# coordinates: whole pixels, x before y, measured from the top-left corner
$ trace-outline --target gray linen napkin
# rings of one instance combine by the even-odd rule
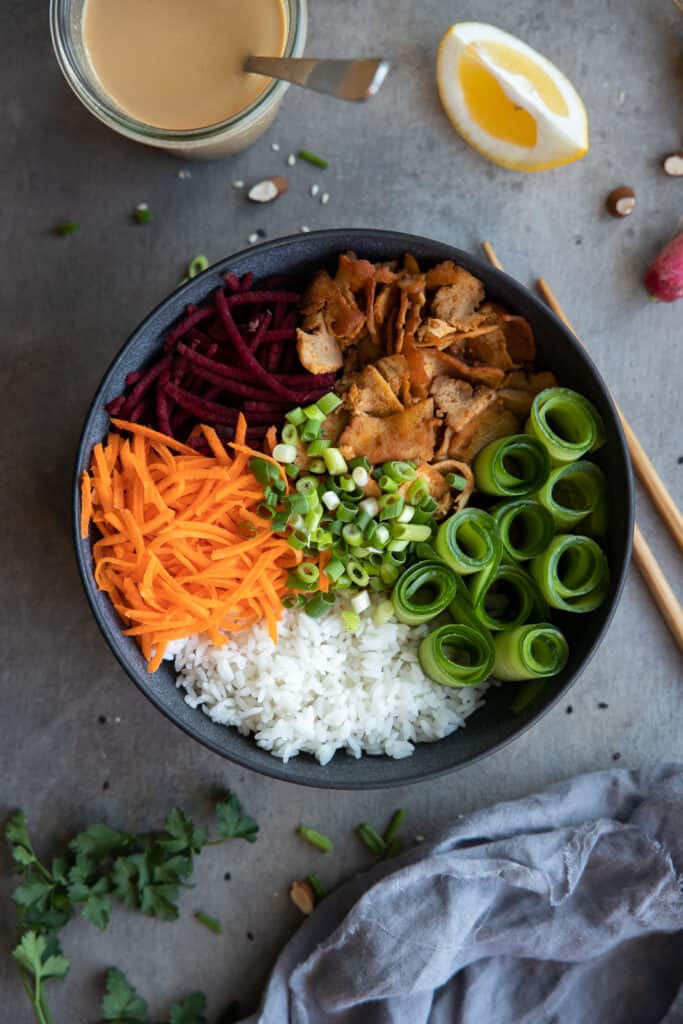
[[[637,772],[613,771],[584,775],[531,796],[479,811],[453,824],[438,840],[358,876],[325,899],[283,950],[268,984],[260,1012],[250,1018],[251,1024],[564,1024],[683,1024],[683,766],[663,766]]]

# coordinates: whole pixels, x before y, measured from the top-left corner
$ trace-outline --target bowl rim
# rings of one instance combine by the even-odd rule
[[[587,349],[578,338],[546,304],[528,288],[510,275],[494,267],[479,256],[437,239],[398,231],[368,228],[331,228],[285,236],[241,249],[217,261],[199,275],[183,283],[158,303],[127,337],[106,368],[84,418],[75,458],[72,492],[72,534],[79,573],[91,611],[111,653],[136,687],[166,718],[187,735],[225,760],[276,780],[312,788],[347,791],[384,789],[430,781],[469,767],[507,747],[548,714],[579,679],[603,642],[621,599],[632,554],[635,505],[633,469],[617,406],[603,377]],[[627,508],[622,510],[627,519],[626,547],[618,575],[612,574],[615,582],[612,601],[603,623],[575,673],[554,696],[508,735],[463,762],[418,773],[404,770],[414,763],[413,757],[395,760],[396,772],[393,778],[337,782],[333,779],[291,777],[286,763],[273,755],[259,767],[240,752],[227,751],[193,724],[196,718],[180,722],[155,694],[153,687],[146,686],[136,676],[113,642],[97,596],[102,594],[94,584],[91,560],[86,556],[80,535],[80,473],[91,419],[101,407],[109,380],[128,348],[169,303],[195,291],[198,282],[228,270],[231,264],[258,253],[285,250],[296,244],[305,245],[317,239],[332,241],[336,238],[347,240],[341,248],[348,248],[348,237],[352,233],[361,247],[364,241],[385,241],[400,251],[409,251],[412,244],[433,244],[449,248],[455,261],[464,256],[474,272],[480,269],[495,280],[522,292],[540,314],[564,335],[570,346],[587,364],[611,411],[616,429],[615,438],[626,470]]]

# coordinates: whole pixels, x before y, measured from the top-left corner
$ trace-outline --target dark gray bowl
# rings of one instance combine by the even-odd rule
[[[78,452],[73,504],[73,517],[78,565],[96,621],[118,661],[145,696],[188,734],[227,759],[275,778],[323,788],[377,788],[426,780],[464,766],[504,746],[539,719],[564,696],[589,661],[603,637],[618,603],[630,557],[633,526],[633,484],[630,464],[618,416],[602,377],[586,352],[552,312],[520,284],[476,257],[442,243],[400,233],[350,229],[310,233],[267,243],[225,259],[174,292],[133,333],[107,371],[88,412]],[[517,717],[509,711],[512,690],[505,685],[492,692],[485,705],[468,720],[466,728],[439,742],[418,745],[413,756],[402,761],[368,755],[358,760],[339,753],[323,768],[311,757],[302,755],[284,764],[233,729],[213,723],[205,714],[188,706],[174,683],[174,672],[167,663],[151,677],[136,643],[122,634],[120,622],[107,597],[96,589],[91,568],[91,541],[79,539],[79,475],[89,464],[92,446],[105,437],[110,423],[104,405],[122,390],[126,373],[141,367],[156,353],[165,330],[182,314],[187,303],[200,303],[219,283],[219,275],[229,270],[241,275],[251,270],[257,278],[283,272],[304,277],[323,264],[333,270],[338,253],[350,249],[372,261],[389,260],[409,250],[425,266],[449,258],[464,266],[484,281],[488,296],[529,319],[536,333],[540,366],[554,370],[562,384],[577,389],[594,403],[605,420],[608,441],[596,458],[608,477],[612,512],[606,546],[612,573],[609,597],[597,611],[586,615],[555,616],[569,640],[570,654],[566,669],[547,686],[541,697]]]

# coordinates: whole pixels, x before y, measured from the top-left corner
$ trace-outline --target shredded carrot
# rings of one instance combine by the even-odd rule
[[[331,551],[328,549],[321,551],[319,555],[319,576],[318,589],[323,593],[329,592],[331,581],[324,571],[331,558]]]
[[[272,424],[268,429],[265,435],[264,442],[264,449],[271,457],[277,442],[277,432],[276,427]]]
[[[275,641],[288,572],[303,557],[270,529],[256,511],[263,499],[263,489],[247,467],[250,455],[275,461],[245,445],[247,422],[240,415],[233,445],[236,455],[231,458],[214,429],[202,425],[201,431],[212,453],[209,457],[148,427],[126,421],[112,420],[129,438],[111,432],[105,444],[95,445],[90,469],[81,478],[80,536],[86,538],[92,523],[101,536],[93,545],[94,575],[98,588],[108,594],[125,625],[124,632],[136,638],[152,672],[160,666],[168,643],[204,630],[217,645],[226,640],[222,630],[240,631],[263,619]]]

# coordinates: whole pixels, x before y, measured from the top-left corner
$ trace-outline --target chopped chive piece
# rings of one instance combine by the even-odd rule
[[[55,233],[60,237],[67,237],[78,232],[80,229],[79,223],[71,220],[63,221],[55,227]]]
[[[317,475],[321,475],[325,473],[326,469],[324,459],[319,457],[316,457],[310,461],[308,469],[310,473]]]
[[[271,524],[271,529],[276,532],[282,532],[286,529],[288,522],[288,514],[284,511],[278,511],[273,517]]]
[[[407,500],[412,505],[419,505],[425,498],[429,496],[429,489],[427,481],[422,477],[417,477],[410,485],[407,492]]]
[[[463,490],[467,485],[466,479],[461,475],[453,473],[448,473],[446,477],[446,482],[449,487],[459,490]]]
[[[328,837],[315,830],[302,825],[296,831],[306,841],[323,852],[332,852],[334,848],[333,843]]]
[[[306,513],[308,509],[307,499],[305,495],[299,492],[295,492],[284,499],[290,514],[297,515],[302,515]]]
[[[392,535],[395,540],[413,542],[424,542],[428,541],[432,533],[431,527],[427,525],[420,525],[411,523],[407,524],[395,522],[392,526]]]
[[[317,587],[317,581],[312,583],[306,583],[298,576],[296,572],[289,572],[287,579],[286,586],[291,589],[298,590],[315,590]]]
[[[382,473],[398,483],[414,480],[417,474],[415,466],[409,462],[396,460],[382,464]]]
[[[397,518],[403,510],[405,502],[402,496],[397,494],[387,494],[379,499],[380,509],[380,520],[388,520]]]
[[[294,464],[286,464],[285,467],[285,471],[287,475],[291,479],[295,480],[298,476],[300,471],[298,466]]]
[[[385,855],[385,859],[390,859],[397,856],[402,852],[404,847],[403,842],[400,837],[397,836],[388,843]]]
[[[195,911],[194,916],[197,921],[216,934],[222,934],[223,930],[220,922],[211,916],[201,911]]]
[[[354,458],[349,461],[349,466],[351,470],[360,467],[366,469],[369,473],[371,469],[371,464],[369,460],[366,456],[360,456]]]
[[[335,511],[340,504],[340,498],[334,491],[330,490],[323,493],[322,498],[322,502],[329,511]]]
[[[305,442],[311,442],[320,437],[322,426],[322,421],[311,419],[307,419],[301,427],[301,439]]]
[[[321,169],[326,169],[328,166],[328,162],[323,158],[307,150],[299,150],[297,154],[299,158],[312,165]]]
[[[360,545],[363,538],[361,530],[353,523],[347,523],[343,528],[342,533],[343,537],[350,546],[354,547]]]
[[[334,582],[337,582],[344,573],[345,572],[344,565],[339,559],[333,558],[328,563],[324,570],[325,574]]]
[[[209,259],[204,255],[199,254],[191,260],[188,266],[188,277],[191,279],[203,272],[209,267]]]
[[[284,608],[288,609],[300,607],[301,605],[305,603],[305,598],[299,594],[287,594],[282,599],[282,604]]]
[[[281,430],[281,439],[285,444],[296,445],[299,438],[298,430],[294,424],[290,423],[286,423]]]
[[[291,410],[285,415],[285,419],[290,423],[296,426],[299,426],[305,422],[306,418],[303,409],[300,407],[296,407]]]
[[[150,223],[153,219],[153,215],[146,203],[141,203],[134,209],[133,217],[138,225],[144,225]],[[208,260],[206,265],[208,266]],[[191,273],[190,276],[194,276]]]
[[[359,587],[364,587],[368,584],[369,578],[368,573],[358,561],[352,559],[347,562],[346,571],[352,583]],[[359,611],[360,609],[354,607],[354,611]]]
[[[355,507],[349,501],[342,501],[336,509],[336,519],[345,524],[351,523],[356,519],[357,511]]]
[[[317,491],[318,482],[312,476],[308,475],[299,479],[296,484],[296,491],[305,495]]]
[[[389,845],[396,835],[404,820],[406,815],[405,809],[398,809],[394,813],[384,834],[384,840]]]
[[[351,633],[355,633],[361,628],[361,621],[359,616],[355,611],[349,610],[345,610],[341,612],[341,619],[346,630]]]
[[[307,876],[307,880],[313,890],[317,902],[323,899],[327,893],[319,879],[315,873],[312,873]]]
[[[356,829],[356,833],[376,858],[383,857],[386,851],[386,845],[384,840],[376,831],[372,826],[366,823],[361,823]]]
[[[396,492],[398,489],[398,483],[390,477],[386,475],[382,475],[379,479],[379,485],[381,490],[386,493]]]
[[[287,538],[287,544],[295,550],[302,550],[306,548],[307,544],[307,537],[302,536],[298,531],[293,532]],[[289,586],[293,585],[288,583]]]
[[[279,443],[273,448],[273,456],[278,462],[287,463],[293,463],[296,458],[297,452],[296,448],[293,444]]]
[[[257,457],[251,457],[249,461],[249,467],[252,473],[258,482],[264,485],[270,484],[275,478],[279,477],[279,473],[277,467],[265,460]]]
[[[422,501],[419,506],[420,510],[424,512],[431,513],[435,511],[437,507],[437,502],[430,496]]]
[[[326,416],[335,410],[342,404],[342,400],[333,392],[330,392],[316,401],[318,407],[324,414]]]

